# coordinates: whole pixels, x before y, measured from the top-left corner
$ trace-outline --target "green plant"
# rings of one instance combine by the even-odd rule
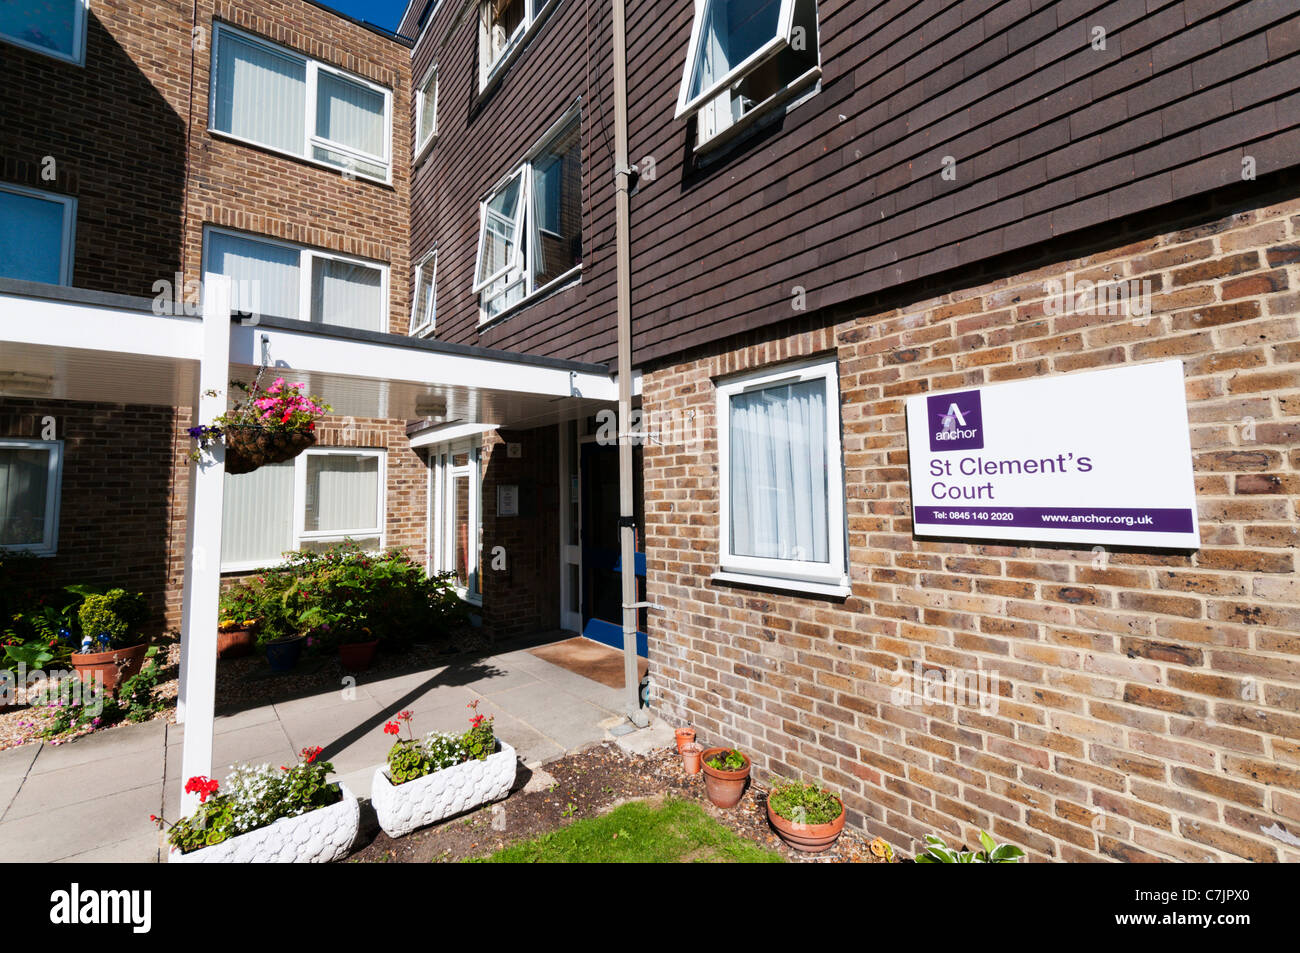
[[[956,850],[947,846],[943,839],[935,835],[927,835],[925,839],[928,846],[925,852],[916,856],[915,863],[1015,863],[1026,854],[1021,848],[1008,844],[998,845],[989,834],[981,830],[979,834],[982,849],[978,851]]]
[[[100,652],[123,648],[140,643],[140,627],[147,621],[149,614],[147,602],[142,594],[115,588],[106,592],[87,595],[81,604],[78,613],[82,637],[81,652]]]
[[[252,386],[236,379],[230,382],[232,395],[237,391],[243,395],[234,399],[231,408],[215,418],[211,424],[192,427],[187,431],[198,443],[190,455],[191,459],[200,461],[204,449],[219,440],[224,430],[231,427],[261,427],[269,430],[290,432],[313,431],[318,420],[333,410],[317,396],[308,396],[303,393],[307,385],[303,382],[288,383],[282,376],[263,388],[260,371]]]
[[[737,749],[730,749],[725,752],[707,760],[708,766],[718,771],[735,771],[742,770],[746,763],[745,758]]]
[[[768,795],[768,804],[776,815],[795,823],[816,825],[829,823],[839,817],[842,812],[841,804],[832,794],[814,783],[790,781],[778,783]]]
[[[482,761],[495,752],[497,747],[494,731],[494,720],[492,716],[485,717],[476,711],[480,700],[476,699],[467,705],[474,713],[469,720],[471,726],[462,739],[462,743],[468,754],[467,760],[472,759]]]
[[[163,707],[163,703],[155,693],[160,673],[156,659],[151,657],[136,675],[122,681],[117,688],[116,704],[127,721],[137,723],[151,720]],[[151,648],[150,653],[156,652],[156,648]]]
[[[150,819],[166,830],[169,843],[184,853],[220,843],[230,838],[268,825],[281,818],[297,816],[337,802],[343,797],[338,785],[326,780],[333,767],[330,762],[318,760],[322,748],[303,748],[297,764],[276,770],[268,765],[241,765],[233,768],[226,782],[228,790],[222,793],[217,781],[201,776],[189,778],[185,790],[200,797],[199,807],[193,814],[170,825],[155,815]]]
[[[467,623],[468,611],[446,575],[428,576],[423,567],[398,549],[379,554],[367,552],[353,541],[345,541],[318,551],[305,550],[286,553],[283,565],[229,586],[226,599],[232,613],[258,619],[259,643],[305,634],[313,648],[332,649],[340,644],[377,640],[392,648],[446,636]]]
[[[257,592],[253,587],[240,581],[230,585],[220,594],[218,611],[219,625],[223,630],[245,628],[257,621],[259,617],[260,603]]]

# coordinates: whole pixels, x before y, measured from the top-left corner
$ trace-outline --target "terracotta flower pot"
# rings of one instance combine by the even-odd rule
[[[252,625],[224,630],[219,629],[217,639],[217,650],[218,658],[225,659],[230,659],[248,656],[253,652],[255,645],[254,631]]]
[[[694,742],[696,733],[694,728],[688,726],[680,728],[675,731],[675,735],[677,747],[679,754],[683,753],[684,749],[684,745]]]
[[[837,797],[835,799],[840,807],[840,813],[834,820],[820,824],[803,824],[788,820],[777,814],[768,802],[767,811],[769,822],[783,841],[798,850],[810,853],[818,853],[828,850],[835,843],[842,833],[845,823],[845,814],[842,801]]]
[[[349,671],[358,672],[369,668],[373,660],[379,640],[373,640],[368,642],[358,643],[346,643],[339,645],[339,656],[342,666]]]
[[[112,693],[120,682],[132,677],[140,671],[147,651],[148,643],[143,642],[138,645],[126,648],[96,653],[71,653],[71,664],[83,682],[88,684],[94,680],[96,673],[102,676],[105,691]]]
[[[712,767],[708,763],[710,759],[727,753],[730,749],[722,747],[714,747],[702,751],[702,769],[705,775],[706,796],[715,806],[724,809],[734,807],[740,800],[743,795],[752,765],[750,759],[742,754],[744,765],[741,769],[733,771],[720,770]]]
[[[699,773],[701,768],[701,758],[703,750],[703,746],[691,740],[681,747],[681,752],[684,768],[687,774],[694,775]]]

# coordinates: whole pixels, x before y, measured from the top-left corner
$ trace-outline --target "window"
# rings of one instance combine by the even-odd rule
[[[211,228],[205,230],[205,273],[221,274],[232,279],[232,309],[241,313],[310,321],[314,323],[383,332],[387,330],[388,273],[386,266],[288,243]]]
[[[28,0],[28,2],[0,2],[0,37],[16,45],[80,65],[84,62],[87,0]]]
[[[285,551],[300,549],[319,550],[348,538],[370,551],[383,549],[385,513],[384,498],[386,455],[382,450],[312,448],[291,461],[262,467],[249,473],[225,475],[221,571],[245,571],[279,563]]]
[[[57,549],[58,522],[63,446],[62,441],[37,441],[0,439],[0,549],[30,552],[39,555],[53,555]]]
[[[0,184],[0,277],[66,285],[71,283],[73,260],[76,202],[73,198],[14,185]]]
[[[210,129],[255,144],[384,182],[390,179],[391,92],[387,89],[287,49],[218,23],[214,28],[214,42]]]
[[[436,250],[426,255],[417,265],[415,273],[412,315],[410,321],[409,332],[411,336],[429,336],[434,333],[436,321],[436,265],[437,257]]]
[[[488,322],[529,297],[575,275],[582,263],[582,185],[580,117],[576,114],[566,118],[519,168],[515,170],[483,201],[474,290],[481,294],[481,322]]]
[[[720,453],[720,488],[721,570],[730,573],[847,588],[837,369],[834,360],[816,364],[782,368],[721,383],[717,387]]]
[[[480,564],[482,542],[481,497],[482,481],[480,448],[469,443],[435,449],[430,456],[431,534],[430,567],[433,572],[453,572],[460,596],[478,604],[482,599],[482,582]]]
[[[522,45],[532,28],[549,5],[552,0],[483,0],[480,6],[480,90],[485,89],[494,72],[504,64]]]
[[[698,0],[676,113],[678,117],[697,115],[697,146],[714,139],[746,118],[785,102],[814,83],[820,75],[817,7],[816,0]]]
[[[417,139],[416,156],[419,157],[437,134],[437,72],[435,67],[417,89],[416,96],[416,111]]]

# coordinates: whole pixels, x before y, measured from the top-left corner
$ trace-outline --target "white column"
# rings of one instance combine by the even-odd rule
[[[179,716],[184,718],[185,730],[182,752],[182,817],[193,812],[199,802],[196,796],[183,793],[186,781],[195,775],[211,776],[214,717],[224,473],[224,446],[218,442],[190,469],[183,597]],[[227,409],[231,323],[229,279],[211,274],[203,276],[203,342],[193,425],[208,423]]]

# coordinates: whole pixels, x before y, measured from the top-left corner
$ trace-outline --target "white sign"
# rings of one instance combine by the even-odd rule
[[[907,421],[914,532],[922,536],[1198,549],[1199,536],[1182,363],[1175,360],[907,398]]]
[[[497,515],[502,517],[511,516],[517,516],[519,511],[519,494],[517,485],[497,485]]]

